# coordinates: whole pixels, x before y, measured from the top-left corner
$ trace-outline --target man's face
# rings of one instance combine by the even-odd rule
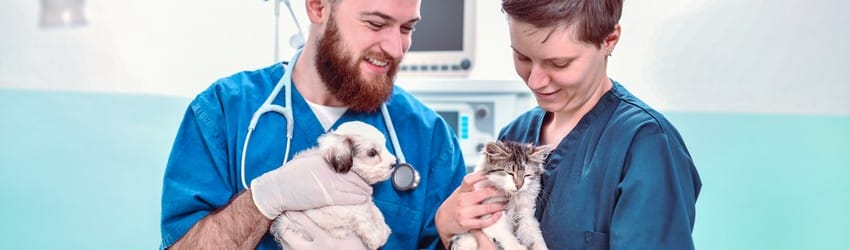
[[[395,6],[391,8],[381,7],[373,10],[366,6],[360,6],[365,10],[343,12],[342,4],[360,5],[359,1],[346,0],[339,2],[331,12],[324,32],[318,40],[318,52],[315,59],[318,72],[331,94],[351,109],[360,112],[371,112],[377,110],[385,102],[392,92],[394,78],[403,55],[409,48],[413,25],[418,21],[419,1],[413,1],[414,5],[397,3],[393,0],[378,6]],[[408,22],[400,22],[393,14],[398,15],[398,13],[414,13]],[[414,6],[413,11],[404,12],[404,6]],[[346,22],[337,22],[338,18],[344,20],[354,20]]]

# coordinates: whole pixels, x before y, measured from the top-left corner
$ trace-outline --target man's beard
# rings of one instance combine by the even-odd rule
[[[353,54],[345,49],[334,17],[331,13],[325,32],[318,42],[318,52],[315,59],[318,72],[331,94],[351,109],[360,112],[372,112],[377,110],[389,97],[392,92],[394,79],[399,62],[385,52],[377,53],[368,53],[364,56],[388,62],[390,67],[387,73],[371,80],[365,80],[360,69],[360,63],[364,62],[364,58],[353,59]]]

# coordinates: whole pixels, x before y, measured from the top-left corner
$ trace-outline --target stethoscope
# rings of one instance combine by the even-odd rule
[[[244,188],[248,190],[248,186],[245,176],[245,161],[249,142],[252,133],[256,128],[259,118],[264,114],[271,112],[276,113],[284,117],[286,121],[286,136],[287,140],[284,158],[282,165],[288,162],[288,158],[290,151],[290,146],[293,135],[294,125],[294,120],[292,110],[292,93],[291,88],[294,63],[302,51],[298,50],[289,62],[284,64],[286,68],[283,76],[277,83],[271,93],[263,103],[252,116],[243,146],[240,166],[241,180]],[[404,191],[411,190],[417,187],[419,183],[420,177],[418,173],[406,160],[403,152],[398,140],[391,118],[387,109],[386,104],[382,104],[381,109],[382,116],[385,122],[390,138],[392,146],[396,154],[397,162],[391,175],[391,180],[394,188],[399,191]],[[285,89],[285,106],[281,106],[272,102],[282,89]]]

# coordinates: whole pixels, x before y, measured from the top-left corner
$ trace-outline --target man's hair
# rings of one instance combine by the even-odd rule
[[[577,39],[581,42],[592,44],[598,47],[603,43],[605,38],[613,31],[621,16],[623,0],[502,0],[502,11],[509,15],[512,19],[531,24],[539,28],[553,27],[565,29],[575,24]]]

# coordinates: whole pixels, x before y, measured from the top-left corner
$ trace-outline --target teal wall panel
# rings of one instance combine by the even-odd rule
[[[666,116],[676,125],[686,141],[704,184],[701,194],[697,202],[697,214],[694,236],[697,249],[848,249],[850,245],[850,167],[850,116],[841,116],[671,113]]]
[[[161,185],[163,171],[178,125],[189,102],[188,98],[144,95],[0,90],[0,195],[0,238],[0,249],[150,249],[158,247]],[[754,114],[685,113],[665,113],[682,134],[700,173],[704,185],[698,201],[694,237],[697,249],[847,249],[850,244],[850,170],[850,116],[776,115]]]
[[[0,174],[3,180],[0,184],[0,236],[0,249],[153,249],[158,247],[161,187],[162,175],[177,128],[189,101],[184,98],[152,96],[55,92],[0,91]]]

